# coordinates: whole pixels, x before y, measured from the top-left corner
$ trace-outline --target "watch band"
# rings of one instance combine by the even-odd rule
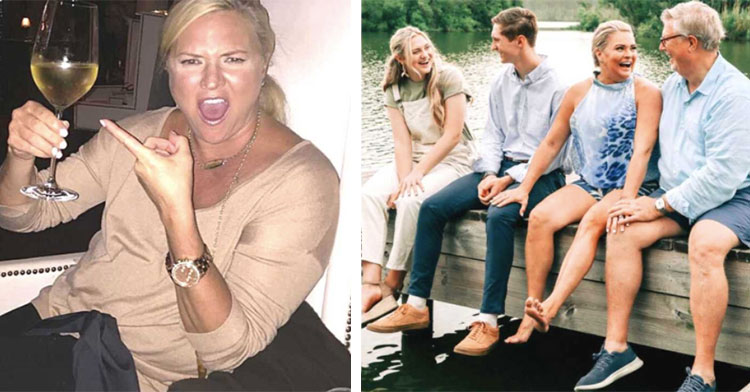
[[[195,259],[185,258],[174,260],[170,252],[166,254],[165,266],[168,273],[173,282],[179,286],[188,288],[196,285],[208,271],[213,260],[208,249],[204,243],[204,251],[201,257]]]

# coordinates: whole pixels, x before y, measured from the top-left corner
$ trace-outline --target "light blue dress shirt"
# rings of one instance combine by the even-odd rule
[[[546,58],[542,55],[543,61],[521,81],[514,67],[510,66],[498,77],[491,87],[489,99],[489,117],[481,142],[479,159],[474,163],[474,172],[498,172],[504,155],[519,160],[530,160],[534,152],[548,132],[557,113],[566,88],[560,81],[555,71],[550,67]],[[505,173],[520,183],[525,176],[528,168],[528,163],[515,165]],[[564,153],[561,152],[545,173],[549,173],[561,166]]]
[[[692,220],[731,199],[737,191],[750,185],[750,80],[719,55],[699,87],[693,93],[689,94],[686,80],[677,73],[672,74],[662,86],[663,110],[660,121],[659,140],[661,155],[658,164],[661,176],[660,185],[666,192],[667,201],[676,211]]]

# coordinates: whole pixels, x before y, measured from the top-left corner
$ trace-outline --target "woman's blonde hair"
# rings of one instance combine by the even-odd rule
[[[160,62],[163,68],[179,37],[191,23],[201,17],[210,13],[222,11],[232,11],[240,15],[252,32],[256,35],[266,67],[266,71],[260,96],[260,105],[261,111],[282,123],[286,124],[286,100],[284,92],[278,84],[267,72],[276,45],[275,34],[271,27],[268,12],[259,0],[181,0],[170,9],[163,28],[159,51]]]
[[[599,61],[596,55],[596,49],[603,51],[607,46],[609,37],[612,33],[619,32],[629,32],[635,34],[632,28],[628,23],[618,20],[614,20],[600,23],[593,34],[591,50],[595,66],[600,66]]]
[[[412,51],[411,42],[413,37],[420,35],[426,39],[432,48],[433,54],[433,66],[429,73],[425,75],[426,89],[426,95],[429,100],[433,119],[441,128],[444,126],[445,112],[443,100],[437,85],[441,69],[443,65],[439,52],[426,33],[415,27],[411,26],[406,26],[396,31],[390,40],[390,49],[391,53],[386,62],[385,75],[381,86],[385,92],[390,86],[399,82],[402,77],[406,78],[408,76],[402,76],[408,68],[412,58]],[[398,57],[402,59],[404,63],[403,65],[398,61]]]

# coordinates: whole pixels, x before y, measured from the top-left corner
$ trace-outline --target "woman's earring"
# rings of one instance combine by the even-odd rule
[[[402,70],[401,75],[403,78],[407,78],[408,76],[408,74],[407,74],[405,66],[402,63],[401,66]]]

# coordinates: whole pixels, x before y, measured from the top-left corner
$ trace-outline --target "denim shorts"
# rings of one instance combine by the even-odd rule
[[[730,229],[744,245],[750,247],[750,186],[737,191],[733,198],[725,202],[717,207],[706,212],[697,218],[693,224],[703,220],[712,220],[717,222]]]
[[[575,185],[581,188],[594,198],[598,202],[606,195],[612,191],[619,188],[597,188],[591,185],[582,178],[572,183],[572,185]],[[648,181],[650,182],[643,183],[639,189],[638,188],[637,196],[643,196],[651,194],[655,190],[659,188],[658,181]]]

